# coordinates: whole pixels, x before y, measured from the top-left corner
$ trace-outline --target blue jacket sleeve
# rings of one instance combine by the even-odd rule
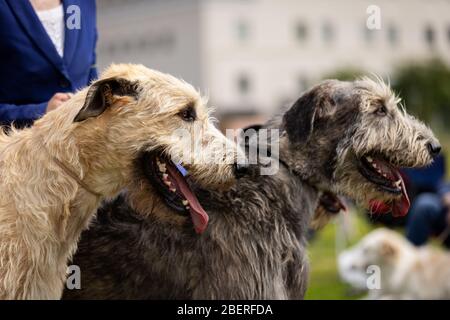
[[[95,31],[95,37],[94,50],[92,54],[92,59],[90,71],[89,75],[88,84],[86,85],[89,85],[92,81],[97,80],[98,76],[98,73],[96,63],[96,45],[98,37],[98,33],[96,28]]]
[[[0,104],[0,124],[7,124],[18,121],[22,122],[33,121],[43,116],[45,113],[47,106],[47,102],[43,102],[45,103],[35,104],[18,105],[10,104]]]

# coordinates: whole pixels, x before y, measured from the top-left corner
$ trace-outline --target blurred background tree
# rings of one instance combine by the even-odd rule
[[[356,79],[365,75],[364,71],[354,68],[349,67],[351,68],[345,68],[336,70],[333,72],[325,76],[324,79],[335,79],[343,81],[352,81]]]
[[[450,119],[450,69],[440,60],[434,59],[429,61],[418,64],[409,64],[401,66],[397,71],[394,78],[393,87],[402,98],[407,110],[421,119],[428,123],[432,123],[443,127]]]

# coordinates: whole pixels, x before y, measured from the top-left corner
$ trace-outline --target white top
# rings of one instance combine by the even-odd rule
[[[59,55],[63,58],[64,48],[64,35],[65,37],[64,28],[64,11],[62,3],[59,6],[49,10],[36,11],[37,15],[53,43]]]

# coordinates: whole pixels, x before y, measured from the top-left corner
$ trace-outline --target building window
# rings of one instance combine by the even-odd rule
[[[398,43],[398,30],[394,25],[390,25],[388,28],[388,40],[391,45],[394,46]]]
[[[434,29],[430,26],[426,26],[424,33],[425,39],[426,42],[428,46],[432,47],[434,45],[435,39],[435,33]]]
[[[333,41],[334,37],[334,31],[332,26],[329,22],[325,22],[322,27],[322,37],[325,43],[330,43]]]
[[[370,44],[371,43],[374,41],[375,35],[376,30],[374,29],[369,29],[365,24],[363,29],[364,33],[364,36],[366,43]]]
[[[449,45],[450,43],[450,26],[448,26],[447,29],[447,38]]]
[[[240,21],[238,21],[236,30],[237,32],[237,36],[240,41],[244,41],[248,39],[249,37],[249,26],[247,22],[242,20]]]
[[[244,74],[243,74],[238,77],[237,86],[238,84],[238,90],[241,95],[243,95],[247,94],[250,90],[250,81],[248,76]]]
[[[295,30],[295,34],[297,39],[299,42],[303,42],[307,39],[308,35],[308,30],[305,24],[303,23],[298,23],[296,26]]]

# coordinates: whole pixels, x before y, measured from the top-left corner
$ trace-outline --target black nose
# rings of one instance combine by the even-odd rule
[[[428,142],[427,145],[428,150],[431,156],[434,158],[439,155],[439,154],[441,150],[441,145],[439,143],[435,142]]]
[[[249,171],[249,165],[246,163],[243,164],[239,163],[235,163],[234,166],[234,171],[236,178],[241,178],[245,176]]]

